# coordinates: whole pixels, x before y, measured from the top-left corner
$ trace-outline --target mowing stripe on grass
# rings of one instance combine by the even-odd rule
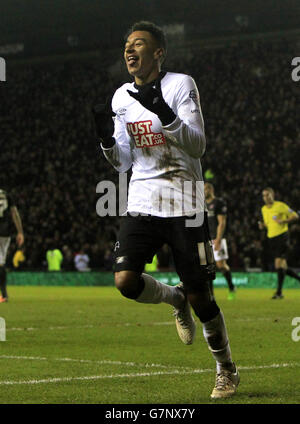
[[[215,369],[205,369],[183,370],[176,369],[168,371],[161,371],[150,373],[119,374],[101,375],[92,376],[74,377],[69,377],[55,378],[36,380],[10,381],[0,381],[0,385],[28,385],[54,383],[61,383],[81,380],[82,381],[105,379],[126,378],[149,377],[161,375],[178,375],[195,374],[199,374],[209,372],[215,372]],[[266,369],[270,368],[293,367],[299,367],[300,363],[286,363],[282,364],[275,364],[258,366],[254,366],[246,367],[248,366],[239,367],[239,369],[248,370]]]

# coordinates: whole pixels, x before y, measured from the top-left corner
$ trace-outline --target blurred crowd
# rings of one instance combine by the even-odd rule
[[[89,270],[111,270],[113,249],[118,229],[119,217],[100,217],[96,215],[97,185],[102,180],[118,181],[118,174],[104,158],[95,135],[91,110],[92,105],[104,101],[125,80],[129,79],[125,72],[102,58],[81,58],[57,62],[27,63],[8,66],[6,83],[1,84],[0,121],[1,128],[0,185],[6,187],[13,195],[22,218],[26,242],[24,268],[29,269],[47,269],[46,253],[50,245],[61,250],[63,255],[62,270],[76,270],[75,254],[87,254],[89,259]],[[297,55],[296,42],[282,40],[278,41],[249,41],[212,49],[190,49],[183,52],[171,52],[163,68],[175,72],[183,72],[193,76],[199,89],[207,140],[207,152],[202,162],[204,171],[214,185],[216,195],[226,199],[228,206],[228,226],[226,235],[230,256],[229,263],[233,269],[261,268],[270,271],[272,264],[266,246],[266,236],[258,228],[262,203],[261,190],[268,185],[274,188],[277,199],[285,202],[295,210],[300,210],[300,178],[299,155],[300,138],[299,99],[299,84],[291,79],[291,59]],[[289,262],[291,266],[300,267],[300,222],[290,227],[290,241]],[[162,269],[172,268],[172,255],[165,246],[159,255]],[[16,246],[12,239],[8,263],[11,268]]]

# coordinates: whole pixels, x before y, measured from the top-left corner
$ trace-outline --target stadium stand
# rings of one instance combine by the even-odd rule
[[[96,141],[90,107],[110,95],[124,78],[123,73],[111,72],[111,63],[93,58],[33,63],[27,62],[10,66],[5,89],[1,85],[0,119],[1,125],[1,183],[12,191],[22,217],[26,240],[26,269],[46,269],[45,254],[52,239],[74,255],[83,245],[88,253],[92,269],[111,270],[111,254],[116,237],[118,218],[97,216],[95,208],[97,197],[95,189],[98,182],[104,180],[118,181],[118,176],[104,158]],[[169,56],[165,69],[187,73],[193,76],[199,88],[208,144],[203,166],[213,171],[216,193],[225,197],[229,206],[228,239],[231,269],[259,268],[270,270],[272,265],[265,253],[265,237],[257,228],[262,203],[261,190],[266,186],[274,187],[279,198],[297,210],[300,209],[300,170],[297,158],[300,142],[300,121],[296,111],[299,104],[299,84],[291,80],[291,59],[297,55],[296,41],[283,39],[274,41],[245,41],[228,47],[193,49],[179,55]],[[290,266],[300,268],[300,225],[295,223],[291,228]],[[10,264],[16,248],[13,240],[10,250]]]

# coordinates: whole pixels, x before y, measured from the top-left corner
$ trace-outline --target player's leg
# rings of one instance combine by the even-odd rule
[[[300,282],[300,277],[292,268],[288,267],[287,262],[286,264],[286,275],[287,275],[295,279],[299,282]]]
[[[226,261],[227,261],[229,257],[228,254],[227,242],[225,238],[224,237],[221,241],[220,249],[218,250],[217,251],[213,245],[214,256],[216,263],[217,268],[223,275],[226,280],[229,290],[228,300],[233,300],[235,297],[235,287],[233,284],[232,280],[232,276],[230,268]]]
[[[235,393],[239,380],[239,376],[236,367],[232,360],[231,353],[227,331],[223,314],[216,302],[210,288],[210,281],[215,278],[215,264],[211,242],[209,239],[206,217],[203,226],[194,228],[181,228],[178,223],[172,247],[176,269],[184,286],[188,300],[203,327],[203,331],[204,337],[213,356],[216,361],[217,372],[216,385],[211,395],[213,398],[224,397],[228,397]]]
[[[284,232],[284,234],[277,236],[273,238],[269,239],[269,246],[274,257],[274,265],[277,276],[277,289],[275,293],[272,297],[272,299],[282,299],[283,297],[282,291],[287,267],[286,258],[286,254],[288,246],[288,234]]]
[[[203,327],[203,334],[214,359],[216,362],[216,381],[215,386],[211,394],[211,398],[224,398],[232,396],[235,393],[240,380],[239,374],[235,364],[232,359],[231,351],[229,341],[227,330],[223,313],[220,309],[215,300],[211,295],[210,291],[206,290],[202,290],[201,292],[192,292],[188,293],[188,299],[195,313],[198,317]],[[209,283],[207,283],[207,287],[209,287]]]
[[[1,296],[0,301],[1,303],[7,301],[8,297],[7,290],[6,276],[6,272],[5,265],[0,265],[0,284]]]
[[[133,271],[123,270],[124,271],[115,272],[115,282],[116,286],[123,296],[141,303],[147,303],[156,304],[164,302],[177,308],[181,306],[184,300],[184,296],[182,292],[176,288],[160,282],[150,275],[143,273]],[[132,263],[134,267],[134,260],[131,260],[128,256],[128,267],[132,268]]]
[[[185,298],[181,290],[161,283],[151,276],[143,272],[144,268],[146,262],[150,262],[158,249],[162,246],[165,241],[163,237],[164,233],[161,220],[150,217],[134,217],[128,216],[121,220],[120,230],[117,242],[115,248],[115,262],[114,266],[115,276],[115,284],[123,296],[141,303],[159,303],[164,302],[176,307],[183,303]]]
[[[300,277],[293,269],[289,268],[287,262],[285,258],[276,258],[279,259],[275,264],[275,268],[277,269],[277,273],[280,273],[280,277],[278,277],[278,281],[279,281],[278,285],[279,289],[277,290],[278,294],[282,294],[282,288],[284,279],[286,275],[290,275],[289,276],[294,278],[300,282]]]
[[[229,289],[229,293],[234,294],[235,290],[235,287],[233,283],[232,278],[231,270],[225,259],[223,259],[216,261],[216,263],[217,269],[221,272],[226,280]],[[233,297],[228,297],[229,300],[233,299]]]
[[[285,273],[285,275],[287,275],[298,280],[300,283],[300,277],[293,269],[289,268],[287,262],[286,257],[286,253],[288,250],[289,239],[288,238],[288,233],[284,233],[281,237],[280,235],[280,246],[281,250],[280,251],[281,255],[280,256],[282,259],[282,268],[284,269]]]
[[[273,299],[281,299],[283,298],[282,291],[283,286],[286,273],[286,261],[280,257],[276,257],[274,262],[274,266],[277,274],[277,289],[275,293],[272,298]]]
[[[9,246],[10,242],[10,238],[8,237],[0,237],[0,287],[1,295],[0,302],[7,302],[8,300],[7,287],[7,275],[5,266],[7,253]]]

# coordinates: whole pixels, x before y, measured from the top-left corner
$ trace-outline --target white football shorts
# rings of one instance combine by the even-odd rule
[[[5,265],[6,262],[7,252],[10,244],[11,238],[9,237],[0,237],[0,266],[3,265]]]
[[[224,237],[221,241],[221,243],[220,250],[216,251],[214,246],[213,245],[213,249],[215,261],[226,260],[229,258],[228,253],[227,242],[225,238]]]

